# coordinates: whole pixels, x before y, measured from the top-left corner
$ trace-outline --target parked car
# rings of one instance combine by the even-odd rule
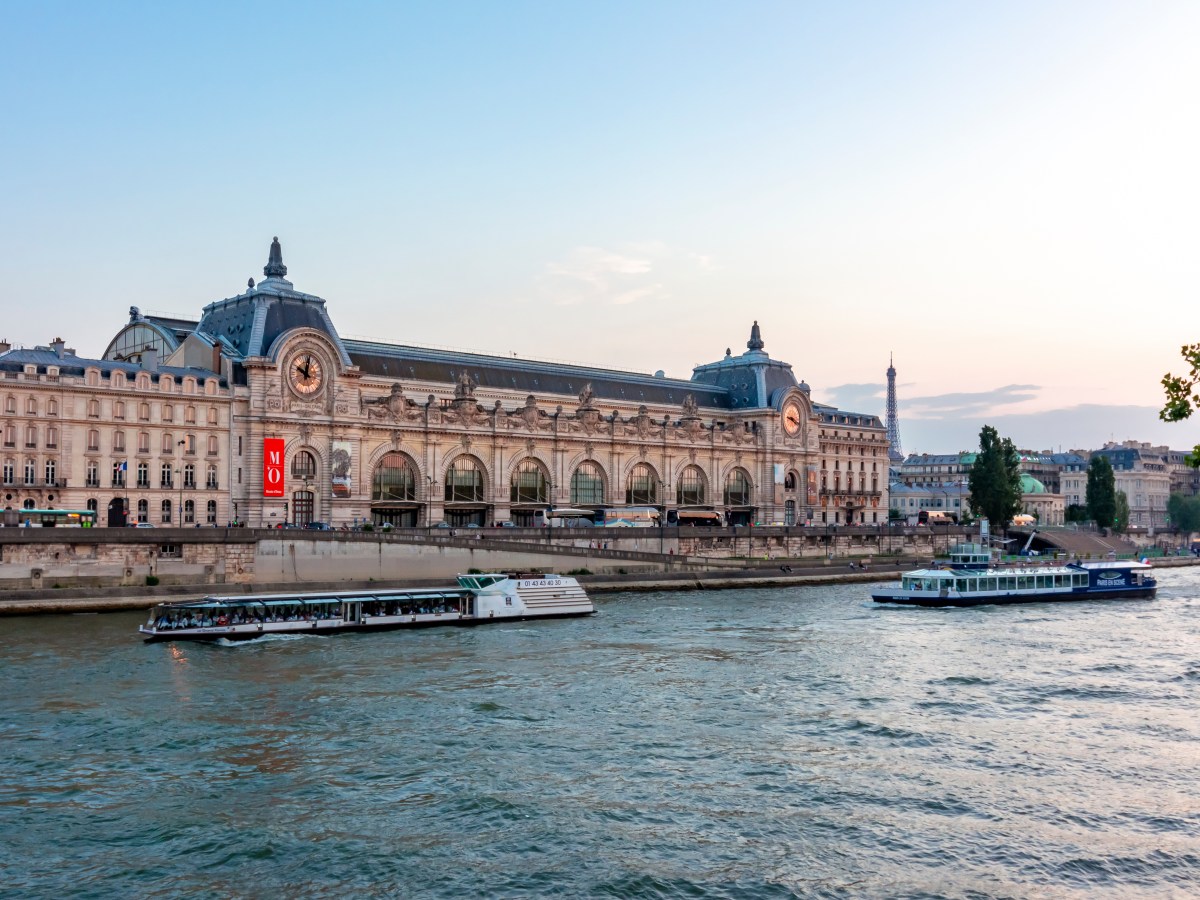
[[[452,526],[448,523],[443,521],[436,524],[434,527],[440,529],[450,529]]]
[[[130,523],[129,527],[142,528],[152,528],[156,527],[153,523],[147,522],[138,522],[134,523]]]
[[[498,527],[505,528],[513,528],[517,527],[514,522],[508,521],[503,521],[498,523]]]
[[[308,530],[323,531],[332,531],[333,529],[330,524],[323,522],[311,522],[306,526]]]

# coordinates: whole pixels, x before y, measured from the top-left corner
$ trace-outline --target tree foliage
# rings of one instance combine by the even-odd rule
[[[1089,463],[1087,474],[1086,503],[1091,517],[1099,527],[1112,527],[1115,523],[1117,498],[1115,484],[1115,477],[1110,461],[1104,455],[1093,455]]]
[[[1007,438],[1001,439],[995,427],[985,425],[980,432],[980,449],[969,475],[970,507],[974,515],[987,517],[997,529],[1006,528],[1021,508],[1021,483],[1019,465],[1019,456],[1011,440]]]
[[[1129,506],[1127,496],[1124,491],[1117,491],[1115,498],[1115,509],[1113,526],[1116,531],[1122,533],[1126,532],[1129,526],[1130,514]]]
[[[1167,510],[1171,525],[1185,533],[1200,531],[1200,497],[1194,497],[1176,493],[1169,496]]]
[[[1159,414],[1161,419],[1168,422],[1177,422],[1189,418],[1196,410],[1200,410],[1200,344],[1182,345],[1181,354],[1190,369],[1186,376],[1174,376],[1169,373],[1163,377],[1162,382],[1167,400],[1166,404]],[[1200,467],[1200,444],[1197,444],[1187,459],[1188,464],[1194,467]]]

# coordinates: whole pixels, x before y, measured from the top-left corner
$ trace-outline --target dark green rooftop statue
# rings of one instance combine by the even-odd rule
[[[264,268],[264,275],[268,277],[285,277],[287,273],[287,267],[283,264],[281,246],[278,237],[274,237],[270,250],[268,263]]]
[[[765,346],[761,336],[760,329],[756,319],[753,324],[750,339],[747,343],[748,349],[752,351],[761,351]]]

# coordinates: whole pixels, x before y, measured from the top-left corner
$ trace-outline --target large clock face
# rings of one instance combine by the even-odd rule
[[[790,403],[783,408],[783,425],[785,432],[789,435],[794,436],[799,432],[801,425],[801,413],[799,407],[794,404]]]
[[[320,361],[311,353],[302,352],[293,357],[289,365],[289,380],[294,390],[302,395],[311,395],[316,393],[321,387],[323,375]]]

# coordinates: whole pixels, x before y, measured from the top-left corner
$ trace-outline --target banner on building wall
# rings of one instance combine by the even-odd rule
[[[285,497],[284,468],[284,438],[265,438],[263,444],[263,497]]]
[[[336,498],[349,498],[352,493],[352,444],[348,441],[332,441],[332,450],[331,481],[332,495]]]
[[[815,506],[817,502],[817,473],[815,469],[809,469],[807,472],[807,498],[806,502],[808,506]]]

